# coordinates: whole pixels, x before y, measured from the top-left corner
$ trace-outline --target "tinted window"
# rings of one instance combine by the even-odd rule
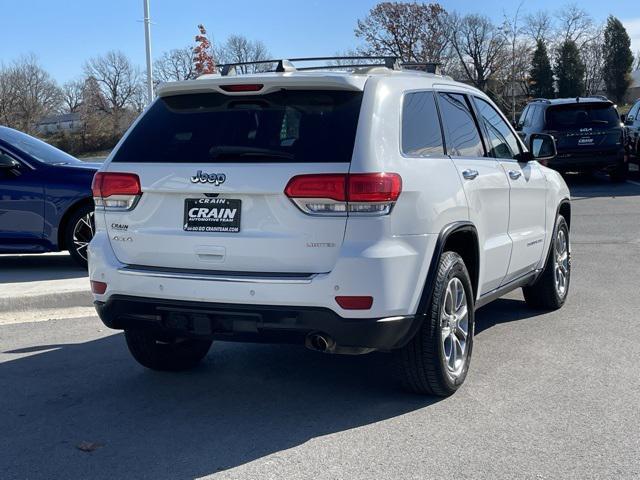
[[[403,107],[402,120],[402,150],[404,154],[421,156],[444,155],[443,143],[438,115],[433,92],[415,92],[405,95]]]
[[[474,157],[480,157],[484,156],[484,151],[479,133],[466,97],[462,94],[448,93],[439,93],[439,105],[443,123],[445,126],[447,150],[449,154],[453,156]]]
[[[42,162],[53,165],[57,165],[75,163],[79,161],[74,157],[52,146],[45,142],[13,129],[0,127],[0,138],[11,145],[34,158]]]
[[[636,103],[629,112],[627,116],[627,120],[632,121],[634,121],[638,119],[638,114],[640,110],[640,101],[638,102],[636,102]]]
[[[520,153],[520,147],[515,135],[509,126],[500,115],[489,103],[484,100],[476,97],[475,100],[478,112],[484,123],[489,136],[491,155],[496,158],[513,158],[516,154]]]
[[[619,125],[619,119],[616,110],[612,105],[607,103],[589,104],[583,104],[577,103],[575,104],[560,105],[549,107],[546,114],[547,124],[547,128],[554,130],[560,130],[573,129],[590,126],[591,127],[614,127]]]
[[[362,92],[330,91],[280,91],[264,95],[232,96],[216,93],[180,95],[158,99],[132,131],[115,156],[113,162],[174,162],[179,163],[202,162],[347,162],[351,160],[362,96]]]
[[[526,106],[520,117],[518,121],[518,128],[521,128],[529,125],[530,121],[528,117],[532,109],[529,105],[527,106]]]

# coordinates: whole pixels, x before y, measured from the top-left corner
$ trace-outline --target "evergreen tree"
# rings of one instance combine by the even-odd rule
[[[624,99],[625,94],[631,83],[630,74],[633,61],[633,55],[630,48],[630,39],[625,28],[619,20],[613,16],[609,16],[607,22],[604,33],[604,78],[607,94],[620,104]]]
[[[557,80],[558,97],[577,97],[584,94],[584,84],[585,66],[580,56],[580,54],[575,42],[571,40],[566,40],[559,46],[555,72]]]
[[[553,72],[544,41],[539,38],[534,52],[530,72],[530,91],[532,96],[538,98],[553,98],[555,93],[553,86]]]

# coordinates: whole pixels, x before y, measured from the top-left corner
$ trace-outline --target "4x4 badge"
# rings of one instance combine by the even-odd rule
[[[226,181],[226,175],[221,173],[206,173],[200,170],[198,170],[196,174],[190,178],[192,183],[212,183],[218,186]]]

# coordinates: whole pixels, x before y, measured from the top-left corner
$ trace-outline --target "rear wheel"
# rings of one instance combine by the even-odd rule
[[[87,268],[87,250],[89,243],[93,237],[95,228],[94,217],[94,209],[93,205],[88,204],[80,207],[70,215],[65,232],[65,244],[72,258],[80,265]]]
[[[133,357],[142,365],[153,370],[166,371],[181,371],[193,368],[207,355],[213,340],[181,338],[161,335],[152,331],[133,329],[125,329],[125,336],[128,348]]]
[[[396,352],[398,372],[402,383],[405,388],[416,393],[448,396],[454,393],[463,383],[468,371],[473,344],[474,322],[474,310],[473,291],[467,270],[462,258],[456,252],[445,252],[441,257],[431,301],[421,328],[411,342]]]
[[[553,240],[551,244],[548,258],[543,271],[537,281],[531,286],[523,287],[523,292],[526,303],[531,307],[552,310],[562,307],[567,297],[570,283],[571,265],[569,234],[568,226],[563,216],[559,215],[556,221]]]
[[[628,163],[624,161],[620,161],[614,168],[610,173],[610,177],[612,181],[617,182],[622,182],[626,181],[628,177],[629,169]]]

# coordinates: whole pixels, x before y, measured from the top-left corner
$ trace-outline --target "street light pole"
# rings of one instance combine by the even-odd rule
[[[150,23],[149,4],[149,0],[143,0],[144,8],[144,25],[145,33],[146,55],[147,81],[147,104],[151,103],[154,97],[152,64],[151,55],[151,38]]]

